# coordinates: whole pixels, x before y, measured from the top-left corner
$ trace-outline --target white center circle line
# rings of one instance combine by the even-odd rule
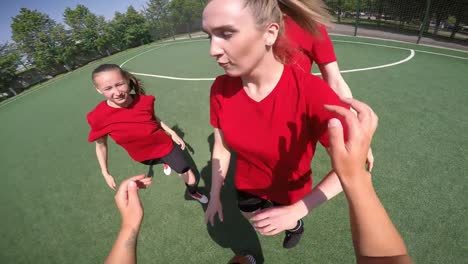
[[[340,73],[347,73],[372,70],[385,68],[395,66],[406,62],[412,59],[415,55],[415,51],[412,49],[392,46],[377,44],[362,42],[350,41],[340,40],[336,40],[333,42],[340,42],[347,43],[368,45],[382,47],[397,49],[406,50],[410,51],[410,55],[403,59],[399,61],[387,64],[370,67],[361,68],[346,70],[341,70]],[[191,78],[171,76],[152,74],[135,72],[131,72],[132,74],[142,76],[152,77],[156,78],[173,80],[188,81],[212,81],[216,79],[212,77],[200,78]],[[174,44],[183,43],[193,42],[198,41],[203,41],[201,40],[196,40],[192,41],[186,41],[163,45],[144,52],[133,57],[124,62],[121,66],[133,59],[143,54],[156,49]],[[311,73],[318,76],[322,75],[320,73]]]

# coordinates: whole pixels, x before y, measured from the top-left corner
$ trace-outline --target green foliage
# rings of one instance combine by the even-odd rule
[[[205,1],[199,0],[172,0],[169,4],[169,8],[171,12],[173,19],[176,24],[185,24],[187,27],[187,31],[189,32],[189,36],[191,37],[190,33],[192,30],[192,25],[196,20],[201,18],[204,6],[205,6]]]
[[[73,41],[77,44],[77,48],[81,51],[86,52],[94,52],[97,48],[97,41],[99,37],[99,29],[102,25],[101,23],[106,21],[101,21],[98,16],[90,12],[88,8],[83,5],[77,5],[75,9],[67,7],[64,12],[64,21],[71,29],[72,37]]]
[[[148,22],[150,33],[154,39],[161,39],[168,36],[174,36],[174,25],[171,15],[169,7],[169,0],[149,0],[146,5],[143,12]]]
[[[131,5],[125,14],[119,13],[121,12],[116,12],[113,20],[111,21],[107,30],[107,35],[112,36],[111,40],[114,47],[119,50],[136,46],[148,43],[151,41],[151,36],[149,31],[149,27],[144,16],[136,11]]]
[[[14,53],[10,53],[10,54],[1,55],[0,58],[0,90],[1,90],[8,87],[9,83],[16,77],[16,70],[18,66],[20,63],[20,57],[18,54]]]
[[[33,62],[39,69],[44,70],[51,68],[56,68],[59,66],[64,66],[65,62],[70,59],[72,44],[63,26],[57,23],[46,14],[41,13],[36,10],[32,11],[22,7],[19,14],[13,18],[13,23],[11,24],[13,40],[17,43],[19,49],[26,54],[28,60]]]

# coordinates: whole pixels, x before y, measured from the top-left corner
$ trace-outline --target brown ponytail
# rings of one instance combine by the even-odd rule
[[[289,16],[297,23],[303,28],[315,35],[319,35],[319,25],[321,24],[326,26],[330,26],[331,16],[327,9],[326,4],[321,0],[278,0],[281,11],[285,14]]]
[[[92,75],[92,76],[93,83],[96,75],[102,72],[117,70],[119,71],[122,76],[127,82],[130,88],[130,90],[134,90],[136,95],[145,95],[145,91],[143,86],[142,84],[134,75],[127,71],[122,69],[121,67],[115,64],[102,64],[93,70]]]

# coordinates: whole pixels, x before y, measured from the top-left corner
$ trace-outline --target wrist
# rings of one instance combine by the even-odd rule
[[[300,219],[301,219],[305,217],[308,214],[309,210],[306,205],[302,200],[299,201],[291,205],[290,207],[293,212],[297,217],[295,218]]]
[[[356,172],[354,175],[346,177],[340,177],[340,181],[344,190],[351,191],[358,191],[362,189],[367,189],[372,188],[372,181],[370,173],[364,170],[360,172]]]
[[[216,199],[220,200],[220,196],[221,196],[220,190],[216,191],[212,191],[214,190],[210,191],[210,200],[215,199]]]

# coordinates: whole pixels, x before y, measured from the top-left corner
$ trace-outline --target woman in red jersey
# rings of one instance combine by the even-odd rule
[[[297,4],[297,0],[281,0],[281,7],[276,0],[261,0],[257,1],[237,0],[213,0],[208,2],[203,13],[203,28],[210,38],[210,53],[224,70],[226,74],[216,78],[211,88],[210,103],[210,121],[214,129],[214,137],[211,197],[206,213],[206,221],[213,224],[216,213],[223,220],[222,206],[220,201],[221,189],[227,172],[232,151],[237,153],[235,180],[235,186],[238,192],[238,206],[245,217],[251,220],[253,225],[263,235],[274,235],[286,230],[283,247],[291,248],[297,245],[304,230],[302,219],[309,211],[340,193],[342,189],[337,175],[332,171],[312,190],[312,173],[310,165],[318,142],[328,148],[327,122],[330,118],[341,118],[326,110],[323,105],[339,105],[349,108],[323,80],[295,67],[285,64],[288,53],[287,45],[283,36],[283,8],[288,7],[288,12],[308,20],[313,30],[317,30],[317,22],[321,23],[326,22],[326,11],[319,6],[309,19],[306,7]]]
[[[290,54],[287,63],[302,70],[307,73],[310,73],[314,62],[318,65],[322,78],[340,97],[352,98],[352,92],[341,74],[335,54],[333,45],[329,37],[325,26],[319,23],[317,27],[310,27],[309,20],[305,20],[301,17],[293,14],[286,5],[286,1],[279,1],[280,8],[284,11],[283,17],[285,34]],[[313,7],[320,7],[320,1],[310,0],[302,0],[297,2],[310,8],[308,9],[313,11]],[[367,157],[367,164],[370,172],[374,164],[374,157],[370,148]]]
[[[115,190],[115,182],[113,176],[108,172],[107,163],[107,137],[110,136],[118,144],[123,147],[134,160],[147,165],[162,163],[168,164],[173,169],[182,176],[191,197],[203,203],[208,203],[207,197],[198,192],[196,178],[189,165],[182,154],[186,143],[171,129],[167,125],[160,121],[154,113],[154,96],[146,95],[142,86],[133,75],[114,64],[102,64],[93,71],[92,79],[98,93],[104,96],[105,100],[100,103],[86,116],[91,129],[88,140],[90,142],[96,141],[96,152],[101,171],[109,187]],[[134,94],[129,93],[133,90]]]

